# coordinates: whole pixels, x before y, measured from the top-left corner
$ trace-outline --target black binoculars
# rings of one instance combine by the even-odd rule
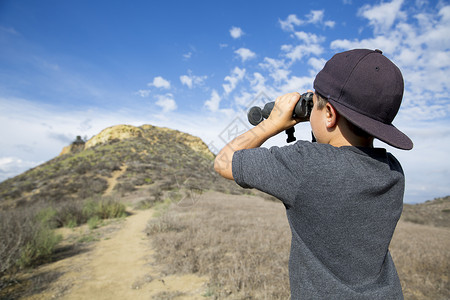
[[[303,94],[302,94],[294,109],[292,118],[299,118],[303,121],[309,121],[310,116],[313,105],[313,92],[308,92]],[[261,109],[260,107],[256,106],[251,107],[247,114],[248,120],[254,127],[264,120],[268,118],[274,106],[275,102],[269,102]],[[286,132],[288,134],[287,143],[297,140],[294,136],[295,129],[292,127],[286,130]]]

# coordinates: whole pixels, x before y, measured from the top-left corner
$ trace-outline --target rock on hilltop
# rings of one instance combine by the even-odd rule
[[[140,127],[136,127],[131,125],[115,125],[102,130],[101,132],[90,139],[85,143],[82,144],[76,141],[68,146],[64,147],[60,155],[77,152],[94,147],[98,145],[107,144],[114,141],[135,138],[142,138],[146,139],[154,145],[154,144],[159,142],[157,135],[163,132],[167,133],[177,141],[182,143],[189,147],[193,150],[203,154],[213,160],[214,156],[210,151],[205,143],[200,138],[178,131],[166,128],[163,128],[150,125],[144,125]]]

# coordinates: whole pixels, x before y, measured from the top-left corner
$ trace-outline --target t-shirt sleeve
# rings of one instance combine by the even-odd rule
[[[284,183],[292,182],[292,171],[289,167],[290,162],[287,158],[286,149],[275,147],[269,149],[265,148],[248,149],[236,151],[233,156],[232,163],[232,169],[233,177],[236,183],[245,188],[255,188],[276,197],[285,203],[290,204],[294,199],[295,195]]]

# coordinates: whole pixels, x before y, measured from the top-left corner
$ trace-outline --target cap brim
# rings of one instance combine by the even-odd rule
[[[411,150],[413,147],[413,143],[409,137],[399,130],[392,124],[386,124],[380,121],[371,118],[365,115],[359,113],[331,99],[328,99],[329,101],[338,112],[349,121],[376,138],[396,148],[404,150]]]

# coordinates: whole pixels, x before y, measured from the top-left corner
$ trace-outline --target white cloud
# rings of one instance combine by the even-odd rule
[[[322,23],[325,27],[329,27],[332,28],[335,26],[335,22],[333,21],[327,20],[329,21],[324,21],[324,15],[325,17],[324,10],[311,10],[309,14],[307,16],[306,14],[307,21],[304,22],[307,24],[318,24],[322,25]]]
[[[275,59],[267,57],[265,57],[264,60],[264,62],[258,65],[264,69],[275,69],[286,68],[288,67],[283,59]]]
[[[287,80],[288,76],[291,72],[289,69],[289,66],[284,60],[280,59],[275,59],[267,57],[264,57],[264,62],[259,64],[260,67],[265,70],[269,71],[269,75],[272,77],[275,82],[276,83],[280,82],[284,80]]]
[[[158,76],[153,79],[153,82],[149,83],[148,86],[153,86],[157,88],[168,89],[169,89],[171,84],[170,83],[169,81],[160,76]]]
[[[322,54],[324,51],[323,47],[317,44],[302,44],[294,46],[290,45],[284,45],[282,46],[282,50],[286,52],[285,56],[291,60],[293,62],[302,60],[303,58],[304,57],[312,55],[318,56]]]
[[[279,88],[281,94],[289,93],[294,92],[305,93],[308,89],[312,89],[312,84],[315,76],[304,76],[300,77],[296,76],[292,76],[286,80],[285,81]]]
[[[325,37],[316,35],[316,34],[304,32],[305,31],[298,31],[300,32],[295,32],[294,35],[301,41],[308,45],[313,44],[317,44],[321,43],[325,41]]]
[[[216,90],[213,90],[211,94],[211,96],[209,100],[205,101],[204,105],[210,110],[210,111],[215,112],[219,110],[219,106],[221,101],[221,98]]]
[[[315,76],[324,66],[326,62],[326,60],[322,58],[311,57],[308,61],[308,66],[309,64],[312,68],[309,71],[311,76]]]
[[[41,162],[31,161],[25,161],[19,158],[15,157],[0,157],[0,181],[13,177],[19,173],[24,172],[40,163]]]
[[[393,25],[395,21],[399,19],[403,20],[406,18],[406,14],[401,11],[401,7],[404,1],[405,0],[394,0],[391,2],[382,2],[377,5],[365,5],[358,10],[358,15],[362,16],[369,20],[369,24],[373,27],[376,34],[388,31]]]
[[[157,98],[156,105],[160,106],[163,110],[164,113],[168,112],[173,111],[176,109],[177,109],[177,105],[174,99],[172,94],[168,93],[169,94],[161,95],[157,95],[156,98]]]
[[[184,75],[180,76],[180,80],[182,84],[187,86],[190,90],[191,89],[196,86],[202,85],[207,78],[207,76],[199,76],[193,75],[191,71],[189,69],[188,74],[189,75]]]
[[[238,27],[234,27],[234,26],[229,30],[230,34],[233,39],[237,39],[244,35],[244,33],[242,29]]]
[[[334,21],[332,21],[328,20],[330,21],[325,21],[324,23],[325,27],[334,28],[334,27],[336,24],[336,22]]]
[[[149,96],[151,92],[151,91],[147,89],[145,90],[138,90],[135,94],[140,96],[141,97],[145,98]]]
[[[294,14],[289,15],[285,20],[279,20],[281,27],[284,31],[294,31],[294,26],[298,26],[310,24],[319,25],[323,25],[327,27],[333,28],[335,26],[335,22],[330,20],[324,20],[325,15],[324,10],[312,10],[307,14],[301,19],[300,19]]]
[[[298,26],[302,24],[302,21],[299,20],[295,14],[291,14],[285,19],[287,20],[279,20],[282,30],[287,31],[294,31],[294,25]]]
[[[376,37],[361,40],[355,39],[351,41],[346,39],[342,40],[336,40],[331,42],[330,47],[333,49],[339,49],[346,50],[359,48],[376,49],[381,49],[385,53],[393,53],[397,49],[399,41],[396,39],[400,37],[395,36],[394,31],[388,36],[374,36]]]
[[[281,50],[284,52],[284,56],[290,61],[287,63],[283,61],[283,69],[286,70],[296,62],[301,61],[306,57],[315,56],[320,56],[324,52],[324,48],[321,44],[325,42],[325,37],[316,34],[303,31],[297,31],[292,34],[292,36],[297,38],[300,42],[300,44],[286,44],[281,46]],[[323,17],[323,11],[312,11],[311,16],[311,22],[322,22],[320,21]],[[286,76],[291,72],[281,71],[274,72],[272,77],[277,76],[277,78],[284,75]],[[265,60],[266,65],[270,61]],[[284,79],[286,78],[280,77]]]
[[[249,104],[251,103],[255,96],[254,93],[251,93],[247,91],[243,90],[240,94],[234,97],[234,102],[235,100],[236,105],[246,108],[248,108]]]
[[[324,10],[311,10],[309,14],[307,16],[308,18],[307,23],[318,24],[316,23],[321,23],[323,19],[324,15]]]
[[[250,85],[253,91],[257,92],[261,92],[265,90],[266,89],[265,84],[266,80],[262,74],[258,72],[256,72],[253,74],[253,78],[250,82]]]
[[[183,54],[183,58],[186,59],[190,59],[192,56],[192,52],[188,52],[188,53]]]
[[[191,77],[187,75],[183,75],[179,77],[181,78],[180,79],[181,83],[187,86],[191,89],[193,84],[193,80],[192,77]]]
[[[277,83],[288,80],[290,73],[291,75],[291,70],[287,69],[276,69],[271,72],[270,76],[274,79],[275,83]]]
[[[246,48],[240,48],[234,52],[239,55],[242,61],[242,62],[246,62],[245,61],[256,57],[256,54],[250,50]]]
[[[325,15],[324,10],[311,10],[309,14],[305,16],[307,20],[308,21],[305,21],[306,24],[325,25],[323,26],[328,27],[332,28],[335,26],[335,22],[329,20],[325,21],[324,18]]]
[[[225,77],[224,81],[227,81],[228,83],[222,85],[226,94],[228,94],[232,92],[236,87],[239,82],[243,79],[246,71],[245,69],[241,69],[237,67],[236,66],[233,70],[231,75]]]

